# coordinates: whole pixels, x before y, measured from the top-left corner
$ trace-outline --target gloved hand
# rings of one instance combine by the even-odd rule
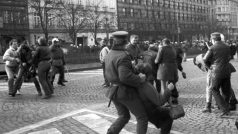
[[[186,78],[186,73],[184,72],[182,72],[182,75],[185,80]]]

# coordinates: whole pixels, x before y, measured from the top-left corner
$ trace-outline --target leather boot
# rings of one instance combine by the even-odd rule
[[[211,103],[207,103],[205,109],[201,112],[205,113],[209,113],[207,112],[211,113]]]

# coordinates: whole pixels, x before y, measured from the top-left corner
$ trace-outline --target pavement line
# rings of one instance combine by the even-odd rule
[[[81,113],[86,111],[85,109],[82,109],[78,110],[62,115],[55,117],[45,120],[39,122],[34,124],[23,127],[9,132],[3,134],[19,134],[24,133],[28,131],[32,130],[36,128],[50,123],[66,118],[72,116],[76,114]]]
[[[111,115],[99,112],[90,110],[88,109],[84,109],[88,112],[93,113],[104,116],[116,119],[119,117]],[[177,131],[171,130],[171,132],[169,133],[174,134],[184,134],[182,133]],[[157,129],[153,124],[149,124],[148,127]],[[138,124],[136,123],[138,122],[130,120],[129,122],[134,124]]]
[[[26,132],[34,129],[47,124],[60,120],[74,115],[85,112],[90,112],[96,114],[105,116],[113,118],[115,118],[116,120],[117,116],[115,116],[99,112],[94,111],[87,109],[79,109],[81,110],[76,110],[69,113],[68,113],[58,116],[48,119],[44,120],[34,124],[23,127],[9,132],[3,133],[6,134],[19,134],[24,133]],[[174,134],[184,134],[176,131],[175,131],[171,130],[171,133]],[[157,128],[154,125],[150,124],[149,123],[149,127],[152,128]],[[137,124],[135,123],[137,122],[129,120],[131,121],[128,121],[134,124]]]
[[[109,121],[95,114],[85,114],[87,115],[76,116],[72,117],[72,118],[85,125],[86,126],[99,134],[106,134],[108,129],[111,125],[112,123]],[[129,132],[124,129],[121,129],[123,130],[119,133],[122,134],[134,134],[130,132]]]
[[[52,129],[48,129],[34,132],[28,133],[29,134],[62,134],[59,130],[55,128],[50,128]]]

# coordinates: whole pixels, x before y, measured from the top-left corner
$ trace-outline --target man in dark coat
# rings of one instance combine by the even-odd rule
[[[51,75],[51,83],[53,86],[54,79],[57,72],[59,72],[59,78],[57,84],[63,86],[65,86],[64,82],[63,84],[64,78],[64,67],[65,63],[64,54],[62,48],[60,47],[59,40],[57,38],[53,38],[55,39],[52,39],[52,45],[50,46],[51,54],[51,66],[52,70]]]
[[[140,85],[141,83],[145,81],[145,76],[141,77],[137,75],[133,72],[133,68],[131,62],[131,57],[125,49],[125,46],[127,42],[126,40],[128,33],[124,31],[113,32],[114,41],[114,45],[105,60],[106,77],[111,84],[106,94],[106,95],[114,104],[118,112],[118,119],[112,124],[108,130],[107,134],[116,134],[120,133],[121,129],[127,124],[130,119],[130,112],[134,114],[137,120],[137,130],[136,130],[138,134],[146,134],[147,130],[148,120],[147,114],[143,104],[138,95],[136,90]]]
[[[211,46],[203,58],[205,64],[211,71],[211,75],[210,79],[211,83],[210,87],[215,100],[222,112],[220,116],[229,115],[229,106],[226,100],[230,98],[231,91],[230,79],[230,73],[231,75],[229,62],[230,60],[230,48],[226,44],[221,41],[221,34],[219,33],[212,33],[211,36],[211,38],[213,46]],[[222,94],[220,93],[220,88],[221,86]]]

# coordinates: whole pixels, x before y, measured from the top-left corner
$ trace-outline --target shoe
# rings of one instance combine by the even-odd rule
[[[211,111],[212,113],[211,108],[204,108],[206,109],[202,110],[202,113],[211,113]]]
[[[236,105],[229,105],[229,110],[231,111],[235,111],[236,109]]]
[[[21,95],[21,94],[20,90],[17,90],[16,95]]]
[[[15,97],[15,93],[9,93],[9,96]]]
[[[201,113],[211,113],[211,103],[209,101],[206,105],[205,109],[201,111],[203,112]]]
[[[51,95],[46,95],[41,98],[43,99],[48,99],[52,97]]]
[[[229,116],[230,114],[230,112],[228,111],[221,113],[220,116],[222,118],[226,116]]]
[[[66,80],[62,80],[62,82],[69,82]]]
[[[62,82],[58,82],[57,84],[63,86],[64,86],[66,85]]]

